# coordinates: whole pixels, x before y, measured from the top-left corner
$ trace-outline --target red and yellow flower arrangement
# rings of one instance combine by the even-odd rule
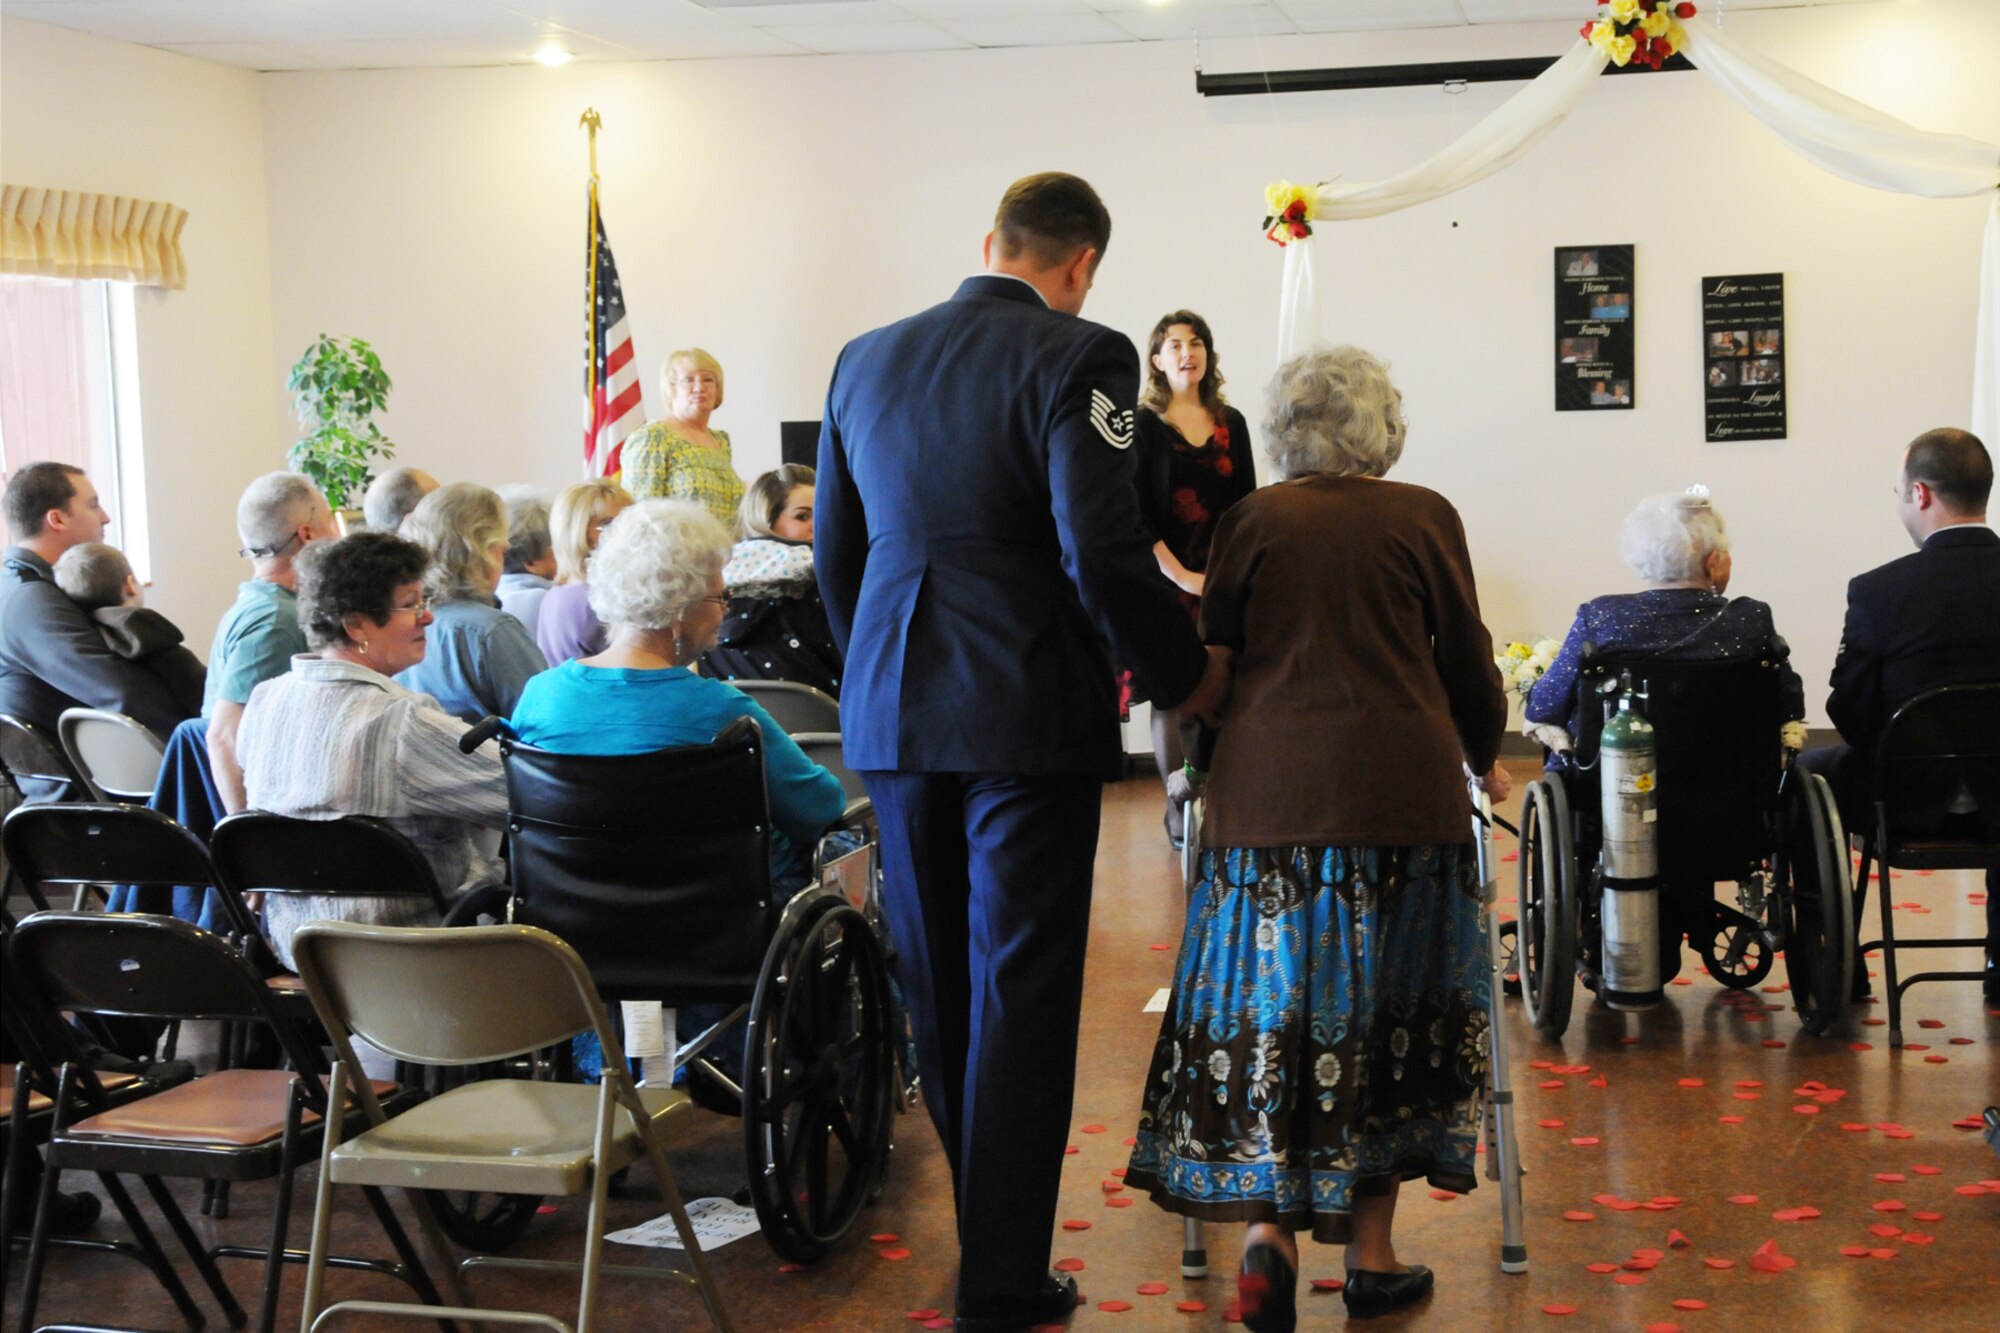
[[[1693,18],[1698,8],[1685,0],[1605,0],[1600,5],[1597,19],[1583,23],[1580,34],[1620,68],[1635,62],[1656,70],[1686,45],[1687,35],[1679,20]]]

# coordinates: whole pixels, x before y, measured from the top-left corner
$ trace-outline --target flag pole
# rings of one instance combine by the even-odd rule
[[[587,303],[586,307],[587,345],[585,397],[587,424],[589,416],[589,407],[596,388],[596,365],[599,353],[596,341],[597,330],[595,313],[597,300],[598,175],[596,148],[596,138],[602,122],[594,107],[586,107],[579,120],[579,126],[587,130],[589,171],[587,192],[588,198]]]

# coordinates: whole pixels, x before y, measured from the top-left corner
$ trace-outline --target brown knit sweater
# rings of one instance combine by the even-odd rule
[[[1216,848],[1308,845],[1397,846],[1470,842],[1470,807],[1460,763],[1484,773],[1496,758],[1508,711],[1489,636],[1482,623],[1462,523],[1446,499],[1422,487],[1371,479],[1312,476],[1261,489],[1229,510],[1218,525],[1206,577],[1200,624],[1206,641],[1238,650],[1234,688],[1214,757],[1203,842]]]

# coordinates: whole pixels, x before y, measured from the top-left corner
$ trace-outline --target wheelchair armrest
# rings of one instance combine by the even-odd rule
[[[831,828],[865,832],[873,826],[874,818],[872,799],[864,796],[849,801],[839,817]]]

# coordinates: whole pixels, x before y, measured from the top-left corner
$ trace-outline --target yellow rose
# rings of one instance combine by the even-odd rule
[[[1609,55],[1611,51],[1610,43],[1616,39],[1617,34],[1615,25],[1609,19],[1600,19],[1592,28],[1589,39],[1592,45]]]
[[[1687,35],[1685,28],[1680,23],[1676,22],[1671,24],[1664,38],[1669,48],[1669,54],[1677,54],[1686,47]]]
[[[1316,216],[1317,188],[1309,185],[1294,184],[1285,179],[1266,186],[1267,213],[1274,218],[1281,217],[1295,203],[1302,203],[1304,208],[1304,219],[1310,221]]]
[[[1636,41],[1629,36],[1614,37],[1603,47],[1613,63],[1621,68],[1629,64],[1636,50]]]
[[[1640,0],[1609,0],[1608,8],[1611,19],[1619,23],[1630,23],[1639,17],[1641,13]]]
[[[1657,38],[1669,31],[1673,25],[1673,19],[1666,10],[1657,9],[1641,18],[1639,25],[1640,30],[1648,36]]]

